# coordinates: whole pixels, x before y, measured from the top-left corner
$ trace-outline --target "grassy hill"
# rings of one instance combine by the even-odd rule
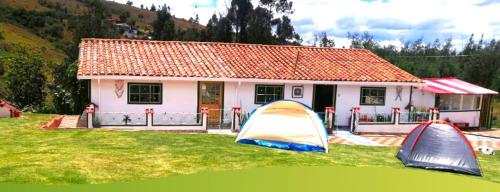
[[[45,53],[41,55],[46,58],[45,59],[56,62],[58,61],[62,61],[65,57],[64,53],[60,50],[54,47],[52,43],[36,35],[25,29],[12,24],[6,23],[0,23],[0,31],[5,39],[0,40],[0,46],[6,47],[7,51],[2,51],[0,48],[0,56],[13,55],[16,51],[16,49],[25,49],[34,52]]]
[[[156,13],[151,11],[111,1],[105,1],[105,5],[112,10],[113,14],[113,18],[117,19],[120,12],[125,11],[130,12],[132,18],[136,20],[137,27],[143,29],[152,24],[156,17]],[[0,0],[0,4],[7,5],[14,8],[23,8],[27,10],[43,11],[47,11],[50,9],[45,6],[41,5],[38,0]],[[86,4],[76,0],[47,0],[47,2],[52,3],[60,3],[65,6],[70,14],[81,14],[87,10]],[[174,18],[174,21],[177,27],[181,29],[195,28],[199,29],[204,27],[202,25],[190,23],[186,19],[178,18]],[[139,18],[139,14],[143,16],[143,18]]]

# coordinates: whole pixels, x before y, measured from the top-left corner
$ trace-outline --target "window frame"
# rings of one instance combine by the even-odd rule
[[[436,95],[436,100],[438,101],[438,105],[436,106],[440,111],[445,112],[455,112],[474,111],[481,111],[482,107],[482,104],[483,96],[479,94],[462,94],[458,95],[452,94],[440,94]],[[441,107],[442,103],[441,100],[443,96],[450,96],[448,95],[456,96],[460,96],[459,109],[452,109],[453,103],[450,102],[448,105],[448,109],[442,109]],[[471,108],[473,109],[464,109],[464,96],[470,96],[472,95],[473,96],[472,99]],[[477,108],[475,108],[477,97],[479,100],[479,102]]]
[[[283,100],[284,98],[284,93],[285,89],[284,85],[270,84],[257,84],[255,85],[254,96],[254,104],[263,104],[268,103],[267,101],[263,102],[261,102],[257,101],[257,96],[260,95],[264,95],[262,94],[258,94],[258,87],[262,86],[267,87],[278,87],[282,88],[280,96],[282,98],[278,100]],[[270,95],[268,94],[263,94],[266,95]],[[274,101],[276,101],[275,99]]]
[[[161,83],[142,83],[130,82],[128,83],[127,84],[127,104],[140,105],[161,105],[163,102],[163,84]],[[159,101],[157,102],[144,102],[138,101],[140,102],[132,101],[130,96],[131,94],[130,88],[134,85],[138,85],[142,86],[144,85],[148,85],[150,88],[149,94],[152,94],[151,87],[151,86],[156,85],[154,86],[159,86]],[[133,93],[136,94],[144,94],[139,91],[139,93]]]
[[[361,87],[360,90],[360,94],[359,105],[362,106],[385,106],[386,97],[387,93],[387,91],[386,87]],[[363,101],[363,90],[365,89],[383,89],[384,92],[383,101],[381,104],[369,104],[361,102]]]

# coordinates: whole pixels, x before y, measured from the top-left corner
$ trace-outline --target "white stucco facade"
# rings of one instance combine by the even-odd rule
[[[197,113],[197,86],[198,86],[197,82],[183,81],[124,81],[124,85],[123,87],[124,91],[121,97],[118,97],[115,91],[115,80],[91,80],[91,102],[97,105],[96,112],[120,112],[143,113],[146,108],[154,108],[155,111],[162,112],[166,112]],[[127,100],[128,88],[127,84],[131,82],[136,83],[162,83],[162,104],[129,104]]]
[[[366,113],[370,114],[379,113],[385,113],[390,114],[393,107],[398,107],[403,111],[408,104],[410,99],[410,86],[402,86],[402,91],[400,97],[398,97],[397,90],[397,86],[373,86],[351,85],[337,85],[336,110],[336,125],[345,126],[349,125],[350,114],[351,116],[350,110],[354,107],[360,107],[361,113]],[[386,89],[385,101],[384,105],[361,105],[360,102],[361,91],[361,87],[385,87]]]
[[[120,98],[116,93],[115,80],[102,80],[91,80],[91,102],[98,106],[96,113],[117,112],[144,113],[145,108],[153,108],[157,114],[159,112],[166,113],[198,113],[198,81],[184,81],[160,80],[156,81],[144,80],[124,80],[123,94]],[[382,86],[342,85],[337,85],[336,92],[336,104],[335,109],[336,125],[341,126],[346,126],[349,124],[350,110],[354,107],[361,107],[362,113],[390,113],[392,107],[398,107],[403,110],[409,103],[410,86],[400,86],[403,88],[400,97],[396,99],[397,94],[396,85]],[[262,104],[255,104],[255,91],[256,85],[282,85],[284,88],[283,93],[284,99],[298,101],[313,108],[314,84],[276,83],[270,83],[260,82],[256,83],[248,82],[224,82],[223,103],[222,109],[228,110],[236,106],[240,106],[243,112],[249,113]],[[162,100],[161,104],[130,104],[127,102],[128,96],[127,83],[162,83]],[[386,87],[385,104],[374,106],[360,105],[360,95],[361,87]],[[303,86],[304,90],[302,98],[292,98],[292,86]]]
[[[198,87],[199,81],[165,80],[124,80],[123,85],[123,93],[120,98],[116,92],[115,84],[117,80],[105,79],[98,80],[94,79],[91,82],[91,102],[97,105],[96,112],[103,113],[124,112],[142,114],[146,108],[153,108],[156,113],[199,113],[199,107],[198,103],[199,96]],[[401,113],[407,112],[406,108],[410,102],[410,94],[414,106],[418,107],[427,108],[434,107],[436,95],[413,87],[413,91],[411,85],[384,85],[382,82],[381,85],[343,84],[336,85],[335,106],[335,126],[348,126],[350,121],[351,109],[359,106],[362,114],[390,114],[393,107],[397,107],[401,109]],[[283,93],[284,99],[298,101],[310,107],[313,107],[314,97],[314,84],[289,83],[243,82],[224,82],[223,95],[223,104],[222,108],[227,111],[232,109],[232,107],[239,106],[244,113],[249,113],[262,104],[255,104],[255,93],[256,85],[282,85],[284,88]],[[128,104],[128,83],[162,83],[162,100],[161,104]],[[386,91],[384,105],[360,105],[361,87],[384,87]],[[442,112],[439,119],[449,119],[453,122],[467,122],[472,127],[479,127],[480,111],[476,111],[466,111]],[[302,86],[304,91],[302,98],[292,98],[292,86]],[[402,87],[402,91],[398,94],[397,87]]]

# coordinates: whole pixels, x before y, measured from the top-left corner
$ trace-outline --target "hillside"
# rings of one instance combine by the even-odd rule
[[[115,10],[125,10],[130,12],[131,13],[131,17],[137,20],[137,24],[140,28],[144,28],[145,26],[153,23],[156,18],[156,13],[154,12],[132,6],[127,6],[129,5],[122,4],[115,2],[110,1],[106,1],[106,4],[110,9]],[[190,22],[185,19],[180,18],[176,18],[174,17],[175,26],[181,29],[195,28],[200,29],[204,27],[204,26],[198,24],[194,24]],[[144,15],[143,19],[139,19],[140,14]],[[69,1],[73,1],[75,0],[71,0]]]
[[[105,5],[111,10],[114,18],[118,18],[120,12],[124,11],[129,11],[133,19],[137,21],[137,27],[144,29],[149,25],[151,25],[156,18],[156,13],[151,11],[111,1],[105,1]],[[47,7],[40,4],[38,0],[0,0],[0,4],[7,5],[14,8],[23,8],[27,10],[46,11],[51,9]],[[75,15],[81,14],[88,9],[85,4],[77,0],[47,0],[48,3],[60,3],[66,7],[69,13]],[[198,24],[194,24],[189,22],[185,19],[179,18],[174,18],[175,26],[181,29],[195,28],[200,29],[204,27]],[[143,16],[143,18],[139,18],[139,14]]]
[[[30,51],[35,52],[43,53],[43,57],[48,60],[56,62],[57,61],[62,61],[65,56],[63,52],[56,48],[54,46],[52,43],[37,36],[29,31],[15,25],[6,23],[0,23],[0,31],[4,39],[0,41],[0,46],[12,51],[0,51],[0,56],[14,54],[16,51],[16,49],[25,49]]]

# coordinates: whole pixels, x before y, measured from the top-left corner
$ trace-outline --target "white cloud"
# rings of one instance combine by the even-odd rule
[[[293,0],[295,12],[291,17],[296,29],[303,38],[305,43],[312,42],[314,33],[325,31],[334,37],[338,47],[348,46],[348,41],[345,37],[347,32],[368,31],[374,34],[375,38],[383,44],[389,43],[399,45],[408,40],[423,37],[430,41],[435,38],[443,39],[450,37],[455,38],[454,43],[461,44],[472,33],[479,35],[484,34],[484,38],[500,38],[500,3],[482,3],[489,0],[462,0],[458,1],[446,0],[422,0],[416,1],[390,0],[369,2],[358,0]],[[201,24],[205,24],[214,12],[224,12],[230,0],[217,0],[214,7],[203,6],[196,8],[192,5],[198,4],[203,5],[210,5],[213,0],[133,0],[135,6],[142,4],[149,7],[153,2],[157,5],[167,3],[172,9],[173,14],[178,17],[188,18],[198,12]],[[127,0],[115,0],[124,4]],[[257,5],[258,0],[252,0],[253,4]],[[338,26],[344,21],[344,25]]]

